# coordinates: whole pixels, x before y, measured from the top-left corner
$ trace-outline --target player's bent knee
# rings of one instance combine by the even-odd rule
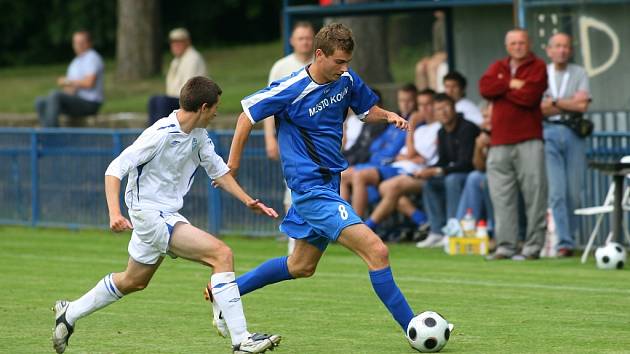
[[[206,263],[215,267],[218,266],[230,268],[232,267],[233,259],[233,253],[230,247],[221,242],[220,246],[210,252],[207,256],[205,261]]]
[[[316,264],[299,263],[295,264],[289,263],[288,265],[289,269],[289,273],[295,278],[307,278],[313,276],[316,270]]]
[[[375,269],[379,269],[384,267],[389,264],[389,251],[387,246],[379,239],[370,244],[370,249],[369,256],[367,260],[369,267]]]

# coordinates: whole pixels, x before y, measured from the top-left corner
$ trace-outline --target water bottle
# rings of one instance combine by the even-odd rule
[[[472,210],[471,208],[468,208],[465,215],[461,222],[464,237],[475,237],[476,227],[476,221],[473,215]]]

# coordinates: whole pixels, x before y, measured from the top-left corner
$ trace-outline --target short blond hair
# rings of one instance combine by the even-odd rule
[[[341,50],[347,53],[352,53],[354,46],[354,42],[351,29],[339,23],[332,23],[321,28],[314,38],[314,50],[321,49],[326,56],[329,56],[333,54],[335,50]]]

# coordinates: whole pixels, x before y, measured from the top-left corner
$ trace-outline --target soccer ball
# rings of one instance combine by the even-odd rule
[[[617,243],[611,242],[606,245],[602,247],[597,248],[595,255],[597,267],[601,269],[622,269],[625,264],[627,256],[626,251],[623,246]]]
[[[447,343],[454,325],[449,323],[439,314],[432,311],[425,311],[412,319],[408,325],[407,330],[407,339],[411,347],[421,352],[439,352]]]

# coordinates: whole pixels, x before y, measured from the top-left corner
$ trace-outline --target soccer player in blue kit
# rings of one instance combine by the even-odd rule
[[[292,193],[292,205],[279,229],[296,240],[295,251],[290,255],[269,260],[236,279],[241,296],[267,285],[290,279],[308,277],[314,274],[316,267],[328,244],[336,241],[362,258],[368,266],[370,279],[375,292],[404,331],[414,315],[405,298],[394,281],[389,264],[387,247],[376,234],[366,226],[348,203],[339,196],[340,174],[348,165],[341,152],[343,124],[349,108],[362,116],[365,122],[388,122],[403,130],[409,129],[407,121],[398,115],[375,106],[378,98],[349,66],[354,46],[351,30],[341,24],[329,24],[321,29],[315,37],[313,63],[302,69],[241,100],[244,111],[239,117],[229,156],[228,164],[233,174],[237,173],[244,147],[253,126],[256,122],[273,115],[276,120],[280,153],[285,178]],[[225,335],[227,331],[219,311],[213,306],[215,327]]]

